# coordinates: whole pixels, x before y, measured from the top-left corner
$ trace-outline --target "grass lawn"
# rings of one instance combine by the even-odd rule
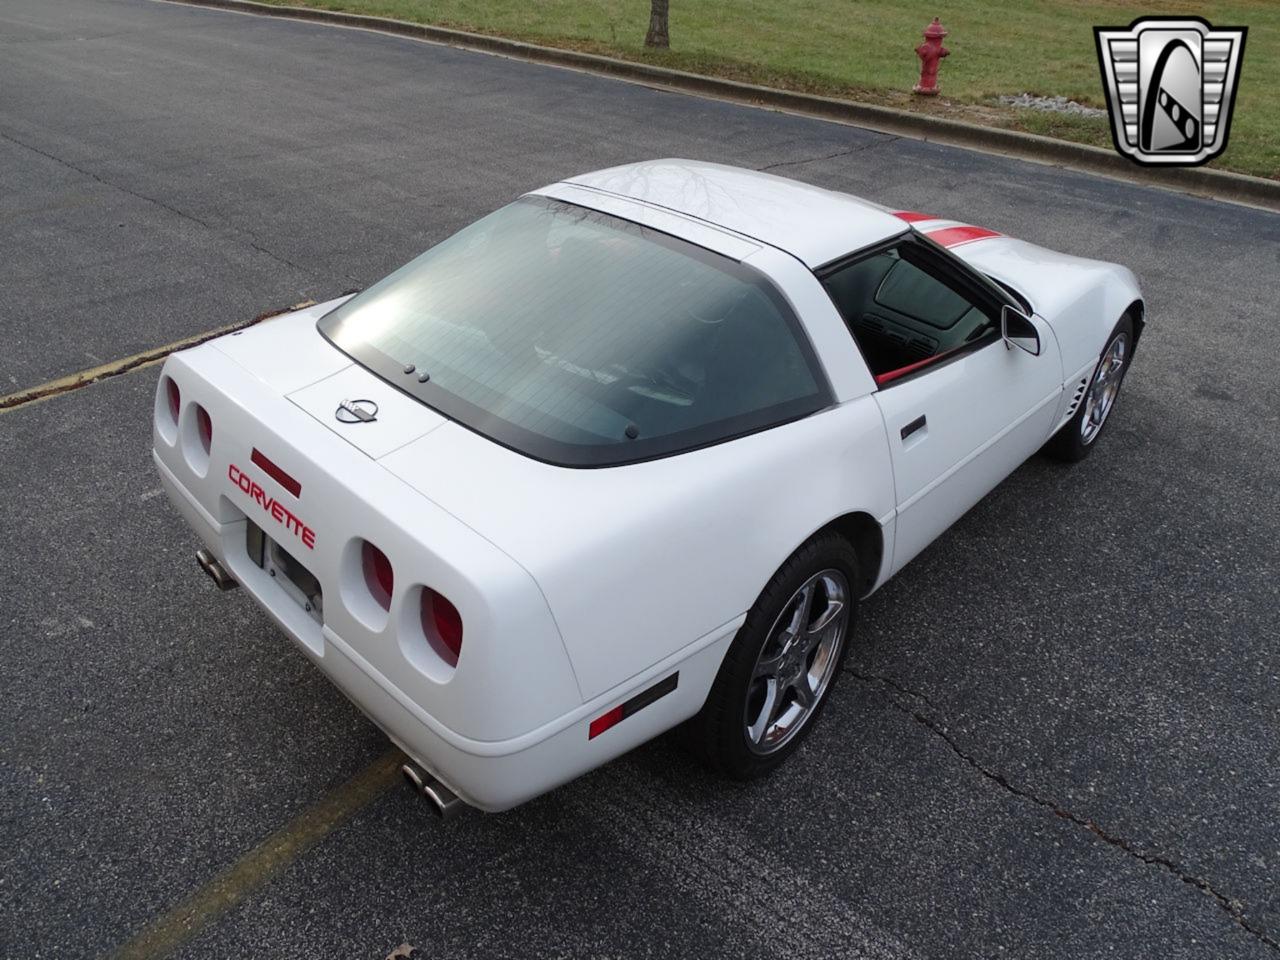
[[[1249,27],[1228,150],[1211,165],[1280,180],[1280,3],[1275,0],[1141,0],[1132,3],[1109,0],[843,0],[671,0],[671,51],[654,52],[642,46],[648,19],[649,0],[269,0],[437,24],[557,46],[586,50],[739,80],[879,103],[1106,146],[1111,144],[1108,120],[1002,106],[994,99],[1003,94],[1063,95],[1090,106],[1105,107],[1092,30],[1093,25],[1125,25],[1140,15],[1195,13],[1216,25]],[[951,56],[942,63],[939,99],[913,97],[909,92],[919,73],[913,49],[934,14],[942,15]]]

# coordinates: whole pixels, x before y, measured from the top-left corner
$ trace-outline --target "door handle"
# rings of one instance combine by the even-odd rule
[[[914,433],[926,426],[926,416],[922,415],[901,428],[900,435],[902,440],[905,440]]]

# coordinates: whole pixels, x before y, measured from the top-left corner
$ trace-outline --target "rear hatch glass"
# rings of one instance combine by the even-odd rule
[[[469,226],[326,315],[318,324],[322,334],[381,378],[464,426],[531,457],[569,466],[604,466],[661,456],[713,443],[808,415],[829,403],[830,393],[812,350],[787,302],[765,277],[750,267],[668,235],[610,215],[543,197],[526,197]]]

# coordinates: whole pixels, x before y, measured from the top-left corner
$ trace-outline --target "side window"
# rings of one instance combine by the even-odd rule
[[[943,357],[980,340],[998,328],[998,313],[992,306],[972,300],[959,285],[948,282],[922,264],[919,256],[903,257],[901,245],[840,267],[821,280],[848,326],[877,382],[887,382],[894,374]]]

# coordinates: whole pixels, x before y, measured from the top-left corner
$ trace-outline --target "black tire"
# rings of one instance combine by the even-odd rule
[[[682,728],[683,741],[709,767],[736,780],[749,780],[766,774],[784,762],[813,730],[838,679],[849,648],[856,617],[857,554],[847,540],[834,533],[820,533],[796,550],[774,575],[755,602],[728,651],[702,710]],[[818,646],[790,662],[798,665],[806,656],[809,669],[817,669],[818,657],[822,657],[821,675],[826,679],[819,683],[812,707],[777,746],[753,745],[747,730],[746,715],[749,698],[760,696],[761,679],[752,679],[767,642],[773,641],[772,654],[778,649],[778,627],[784,612],[793,617],[799,609],[797,595],[811,580],[815,581],[813,608],[819,596],[828,596],[826,610],[830,609],[829,587],[839,587],[839,577],[843,577],[845,618],[839,641],[824,650]],[[796,692],[787,688],[781,696],[795,698]],[[819,611],[813,622],[820,622],[823,611]]]
[[[1089,383],[1074,415],[1047,443],[1044,450],[1049,456],[1064,462],[1079,462],[1089,455],[1109,422],[1133,356],[1135,341],[1135,326],[1132,317],[1127,313],[1122,316],[1109,336],[1099,359],[1099,363],[1090,377]],[[1091,431],[1085,429],[1085,419],[1094,409],[1089,400],[1100,385],[1100,378],[1104,372],[1103,363],[1113,349],[1117,341],[1123,339],[1124,356],[1115,386],[1115,392],[1108,406],[1101,424]]]

